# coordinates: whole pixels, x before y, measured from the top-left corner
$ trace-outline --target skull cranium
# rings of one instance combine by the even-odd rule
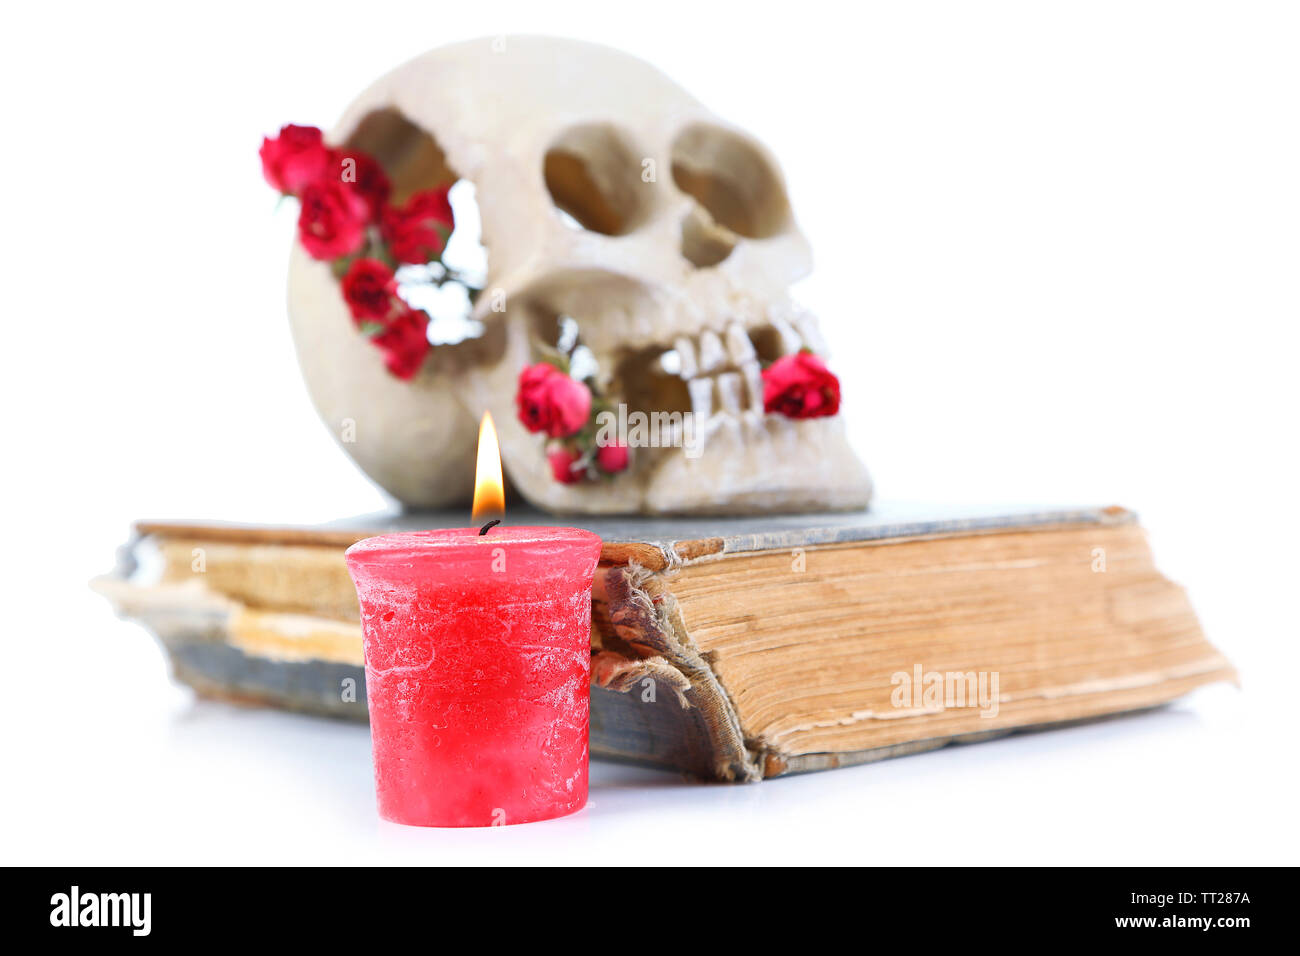
[[[487,288],[474,307],[487,332],[479,339],[439,348],[413,382],[396,381],[353,326],[330,270],[295,247],[290,271],[290,312],[301,365],[318,409],[332,427],[354,424],[344,447],[374,480],[408,506],[429,507],[468,501],[479,416],[490,409],[498,426],[505,469],[514,486],[532,503],[557,512],[729,512],[857,508],[870,499],[870,480],[847,444],[840,417],[794,420],[763,412],[760,363],[804,347],[824,350],[815,320],[791,304],[787,288],[811,269],[808,243],[794,222],[778,165],[763,146],[719,119],[650,65],[615,50],[570,40],[512,36],[434,49],[379,80],[346,111],[332,138],[376,155],[390,174],[397,198],[454,178],[473,182],[488,256]],[[695,447],[635,448],[629,470],[606,480],[561,484],[550,473],[542,436],[527,431],[513,413],[516,383],[538,340],[551,340],[566,317],[575,321],[603,392],[631,412],[692,412],[696,426]]]

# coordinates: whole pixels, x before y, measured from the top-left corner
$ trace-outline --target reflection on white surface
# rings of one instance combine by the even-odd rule
[[[161,650],[140,627],[112,620],[99,598],[88,594],[68,604],[56,643],[45,645],[30,673],[60,674],[43,698],[40,722],[9,718],[9,727],[25,726],[11,765],[37,770],[26,787],[9,788],[10,818],[48,821],[13,834],[5,856],[13,862],[84,863],[650,862],[655,863],[813,861],[846,863],[1232,861],[1244,852],[1272,859],[1279,851],[1278,835],[1259,824],[1269,804],[1286,801],[1279,760],[1262,770],[1250,729],[1258,718],[1243,695],[1229,688],[1206,688],[1186,703],[1141,715],[961,747],[858,767],[740,786],[691,782],[677,773],[594,760],[588,808],[567,818],[514,827],[443,831],[382,823],[375,812],[368,729],[363,725],[199,700],[170,681]],[[1188,839],[1211,813],[1234,813],[1237,830],[1232,846]],[[1060,823],[1106,818],[1104,841],[1087,827]],[[1275,775],[1273,785],[1260,788],[1261,772]],[[1233,808],[1254,807],[1244,818]]]

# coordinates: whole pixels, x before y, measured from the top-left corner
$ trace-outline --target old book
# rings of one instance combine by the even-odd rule
[[[665,520],[574,518],[605,540],[592,603],[592,755],[679,768],[702,778],[741,781],[842,766],[1023,730],[1154,707],[1208,682],[1236,680],[1231,664],[1206,641],[1183,589],[1160,576],[1134,514],[1121,508],[1026,512],[952,513],[884,506],[857,514]],[[204,695],[362,720],[366,717],[362,645],[355,595],[342,558],[345,547],[370,534],[403,528],[464,525],[464,514],[373,515],[311,529],[142,521],[118,571],[95,582],[122,614],[148,625],[169,651],[176,677]],[[509,516],[517,525],[559,522],[527,511]]]

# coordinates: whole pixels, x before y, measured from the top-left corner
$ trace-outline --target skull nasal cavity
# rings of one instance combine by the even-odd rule
[[[718,127],[695,123],[677,136],[672,148],[672,176],[678,188],[691,196],[706,210],[716,225],[746,238],[766,238],[784,230],[789,220],[789,204],[779,174],[760,148],[737,133]]]
[[[607,125],[585,124],[570,128],[558,137],[544,156],[543,172],[546,186],[556,207],[582,228],[607,235],[624,235],[640,224],[649,199],[649,186],[642,178],[642,157],[617,130]]]
[[[718,225],[700,207],[695,206],[682,221],[682,254],[691,264],[702,268],[716,265],[727,258],[736,245],[737,237],[731,230]]]

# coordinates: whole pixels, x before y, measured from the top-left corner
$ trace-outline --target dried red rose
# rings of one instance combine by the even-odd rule
[[[780,357],[762,372],[764,388],[764,410],[768,413],[777,412],[795,420],[836,415],[840,404],[840,385],[836,376],[828,370],[820,358],[807,352]]]
[[[385,364],[390,373],[401,380],[410,380],[419,372],[431,348],[427,337],[428,315],[422,311],[407,308],[386,323],[383,330],[371,338],[372,343],[384,353]]]
[[[617,473],[626,469],[629,462],[629,452],[627,446],[623,444],[610,444],[599,447],[596,454],[596,461],[601,470],[608,473]]]
[[[342,292],[354,319],[384,322],[393,311],[397,287],[394,272],[384,263],[374,259],[358,258],[353,261],[342,280]]]
[[[308,253],[317,260],[333,260],[356,252],[364,242],[368,208],[362,196],[340,182],[329,179],[313,181],[302,190],[301,207],[298,223],[300,240]]]
[[[326,176],[332,153],[324,144],[321,130],[315,127],[289,124],[284,126],[276,138],[265,138],[259,152],[264,176],[270,185],[282,193],[297,194],[309,184]]]
[[[334,152],[331,157],[332,175],[337,175],[343,184],[350,187],[364,199],[369,210],[369,221],[378,222],[391,192],[391,183],[381,165],[369,155],[355,150],[340,150]]]
[[[553,438],[567,437],[576,433],[586,424],[590,412],[592,397],[586,385],[573,379],[550,364],[539,363],[525,368],[520,373],[516,402],[519,420],[531,431],[544,433]]]
[[[381,233],[393,257],[401,263],[424,264],[438,258],[445,246],[447,238],[454,228],[454,216],[448,197],[450,185],[414,194],[402,207],[387,206],[381,214]]]
[[[584,472],[573,467],[581,458],[581,454],[577,450],[559,446],[548,451],[547,457],[554,479],[558,482],[565,484],[576,484],[584,478]]]

